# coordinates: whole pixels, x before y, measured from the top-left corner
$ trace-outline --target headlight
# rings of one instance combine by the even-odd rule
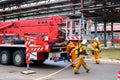
[[[44,41],[48,41],[48,36],[44,36]]]

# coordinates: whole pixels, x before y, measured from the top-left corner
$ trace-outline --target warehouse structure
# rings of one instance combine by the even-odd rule
[[[114,38],[113,33],[114,35],[113,27],[113,23],[119,23],[120,21],[120,1],[118,0],[0,0],[0,21],[17,20],[28,19],[39,18],[43,18],[55,15],[60,15],[65,17],[76,18],[81,18],[85,20],[92,19],[90,20],[94,21],[94,29],[95,33],[94,37],[96,37],[98,35],[97,32],[97,24],[99,23],[103,23],[104,33],[104,46],[107,46],[106,29],[106,25],[107,23],[111,23],[111,28],[112,42],[112,46],[114,46],[114,42],[113,41]]]

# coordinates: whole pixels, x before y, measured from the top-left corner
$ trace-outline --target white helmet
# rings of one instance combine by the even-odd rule
[[[99,38],[97,37],[94,38],[95,41],[99,41]]]
[[[83,39],[81,43],[82,44],[87,44],[87,40],[85,39]]]

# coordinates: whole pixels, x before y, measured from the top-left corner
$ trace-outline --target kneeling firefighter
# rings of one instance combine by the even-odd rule
[[[75,53],[76,49],[75,46],[72,41],[68,41],[67,43],[66,52],[70,53],[72,62],[72,66],[75,67],[76,65],[75,60],[76,62],[77,57]]]
[[[101,51],[101,42],[100,44],[99,40],[97,36],[95,39],[94,37],[94,41],[92,45],[92,53],[94,56],[96,63],[97,64],[101,63],[100,62],[99,55]]]
[[[79,74],[78,69],[79,71],[80,66],[82,65],[86,71],[87,72],[89,72],[89,70],[88,66],[87,66],[85,61],[84,60],[85,57],[83,56],[88,54],[86,52],[87,47],[86,43],[87,45],[87,40],[84,40],[80,43],[82,44],[77,46],[79,46],[78,49],[79,50],[77,56],[78,54],[78,58],[76,66],[75,66],[73,71],[75,75],[76,74]]]

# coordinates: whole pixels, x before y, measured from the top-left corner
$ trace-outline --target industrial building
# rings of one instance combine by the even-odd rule
[[[51,16],[58,15],[66,17],[75,18],[84,18],[82,19],[87,20],[91,19],[94,23],[94,37],[98,35],[97,24],[101,23],[105,25],[103,25],[104,30],[103,33],[104,33],[103,38],[104,36],[104,46],[107,46],[106,41],[107,43],[106,26],[108,22],[111,26],[111,31],[112,47],[114,44],[114,40],[113,42],[114,34],[114,29],[112,28],[115,28],[114,23],[119,23],[120,21],[120,1],[118,0],[0,0],[0,21],[3,22],[1,21],[21,20],[25,19],[42,18],[49,17]]]

